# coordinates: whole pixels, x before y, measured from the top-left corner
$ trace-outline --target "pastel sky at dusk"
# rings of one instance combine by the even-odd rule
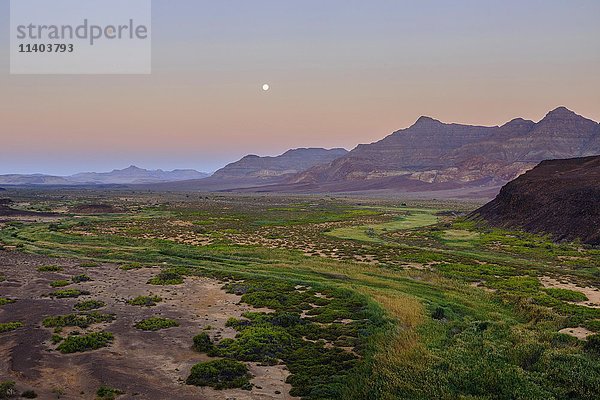
[[[411,125],[422,114],[448,122],[500,125],[517,116],[537,120],[561,104],[582,115],[600,122],[600,0],[443,1],[363,0],[157,0],[153,1],[153,74],[148,76],[9,76],[9,0],[0,1],[0,174],[36,172],[62,174],[93,170],[103,171],[135,164],[147,168],[192,168],[210,172],[246,154],[276,155],[295,147],[354,147],[358,144],[373,142],[398,129]],[[261,89],[264,82],[272,87],[267,93]]]

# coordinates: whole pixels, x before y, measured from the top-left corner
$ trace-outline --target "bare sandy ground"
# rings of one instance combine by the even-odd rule
[[[56,398],[56,392],[62,392],[61,399],[93,399],[96,389],[103,384],[125,391],[119,399],[147,399],[151,400],[172,399],[293,399],[288,393],[292,387],[284,382],[289,374],[285,366],[260,366],[250,363],[254,387],[252,391],[236,390],[217,391],[210,388],[198,388],[183,384],[194,363],[209,360],[208,356],[194,351],[191,347],[193,336],[203,331],[215,338],[234,337],[237,332],[224,326],[228,318],[241,316],[245,311],[258,310],[239,302],[241,297],[221,290],[222,283],[208,278],[187,278],[184,284],[173,286],[155,286],[145,283],[160,270],[153,268],[124,271],[114,264],[90,268],[82,268],[72,261],[0,251],[0,270],[8,279],[0,284],[0,296],[18,299],[15,303],[0,307],[0,322],[21,321],[25,326],[13,332],[0,334],[0,380],[15,380],[19,390],[34,389],[42,399]],[[107,306],[99,311],[116,314],[116,320],[111,324],[90,327],[89,331],[106,330],[114,334],[115,340],[110,347],[90,352],[67,355],[55,351],[49,341],[53,331],[40,326],[46,316],[71,313],[76,302],[87,299],[97,299],[106,302]],[[91,295],[73,299],[54,299],[43,296],[53,290],[48,284],[55,279],[66,279],[81,272],[89,275],[94,281],[67,286],[90,291]],[[152,316],[161,316],[177,320],[181,326],[155,332],[144,332],[133,327],[136,321]],[[126,300],[137,296],[151,294],[161,296],[164,300],[155,307],[140,307],[127,304]],[[42,265],[61,265],[65,269],[61,272],[38,272],[37,267]]]
[[[594,308],[600,308],[600,289],[595,287],[583,286],[579,286],[573,283],[566,281],[560,281],[553,278],[547,277],[543,277],[539,280],[545,288],[555,288],[566,289],[574,291],[579,292],[585,295],[588,299],[587,301],[579,302],[572,302],[576,304]]]

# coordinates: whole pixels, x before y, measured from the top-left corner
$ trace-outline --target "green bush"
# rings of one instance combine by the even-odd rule
[[[15,330],[19,328],[23,327],[23,323],[19,322],[8,322],[6,323],[0,323],[0,333],[3,333]]]
[[[579,302],[588,300],[587,296],[580,292],[570,290],[566,289],[556,288],[547,288],[543,290],[549,295],[554,298],[559,300],[568,301]]]
[[[86,328],[94,324],[110,322],[114,321],[115,316],[111,314],[104,314],[96,312],[85,314],[72,314],[48,317],[43,321],[43,325],[48,328],[53,327],[75,327]]]
[[[166,318],[158,317],[151,317],[138,322],[134,325],[138,329],[146,331],[156,331],[173,327],[180,326],[176,321]]]
[[[123,391],[103,385],[102,385],[96,392],[98,399],[105,400],[113,400],[118,396],[124,393]]]
[[[51,293],[50,294],[51,297],[62,298],[74,298],[85,295],[89,295],[91,293],[90,292],[82,290],[76,289],[65,289],[63,290],[58,290]]]
[[[99,266],[99,264],[94,262],[83,262],[82,264],[81,262],[79,266],[83,268],[94,268]]]
[[[183,277],[178,272],[166,270],[161,272],[156,276],[150,279],[147,283],[154,285],[177,285],[183,283]]]
[[[37,271],[42,272],[58,272],[62,271],[62,267],[58,266],[50,265],[52,266],[42,266],[37,268]]]
[[[109,346],[113,339],[113,335],[108,332],[96,332],[86,335],[74,336],[70,336],[63,341],[56,349],[66,354],[70,353],[90,351]]]
[[[213,350],[214,346],[213,342],[208,334],[203,332],[197,335],[193,338],[194,348],[197,351],[207,353]]]
[[[84,274],[80,274],[73,277],[72,278],[72,282],[75,283],[87,282],[92,281],[92,278]]]
[[[238,361],[226,359],[221,359],[207,362],[199,363],[193,366],[190,374],[186,381],[187,385],[204,386],[209,386],[219,390],[224,389],[238,388],[251,389],[250,380],[251,376],[248,371],[248,367],[245,364]]]
[[[123,265],[119,268],[125,271],[133,270],[136,269],[140,269],[144,267],[139,263],[135,262],[132,263]]]
[[[72,283],[66,280],[55,280],[50,283],[50,286],[55,288],[59,287],[63,287],[67,286]]]
[[[15,300],[7,298],[0,297],[0,306],[5,306],[3,305],[14,303],[15,301]]]
[[[162,301],[162,298],[158,296],[154,295],[155,296],[139,296],[135,298],[128,300],[128,304],[132,305],[149,307],[154,306],[158,303]]]
[[[77,303],[74,307],[77,310],[82,311],[86,311],[98,309],[106,306],[106,303],[102,301],[96,300],[85,300],[87,301],[82,301]]]
[[[38,396],[36,392],[32,390],[25,390],[21,395],[22,398],[26,398],[31,399],[37,398]]]
[[[16,396],[17,392],[15,387],[16,383],[12,381],[4,381],[0,383],[0,399],[8,399]]]
[[[600,356],[600,334],[596,334],[588,337],[586,342],[584,346],[585,350],[598,356]]]
[[[219,355],[244,361],[273,362],[277,359],[282,357],[284,352],[292,347],[293,339],[291,335],[283,329],[274,326],[272,327],[249,327],[245,329],[237,335],[235,340],[227,339],[220,342],[217,347]]]

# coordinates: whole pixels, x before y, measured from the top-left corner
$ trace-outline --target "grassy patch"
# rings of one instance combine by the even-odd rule
[[[59,266],[50,265],[48,266],[42,266],[37,268],[37,271],[42,272],[59,272],[63,270],[63,268]]]
[[[69,314],[65,315],[48,317],[43,320],[43,325],[48,328],[53,327],[53,328],[68,327],[75,327],[86,328],[93,324],[113,322],[116,316],[109,314],[105,314],[94,312],[85,314]]]
[[[154,295],[152,296],[139,296],[135,298],[128,300],[128,304],[138,306],[144,306],[149,307],[154,306],[158,303],[162,301],[162,298],[158,296]]]
[[[80,275],[73,276],[71,280],[72,280],[73,283],[79,283],[92,281],[92,278],[84,274],[80,274]]]
[[[87,301],[82,301],[77,303],[74,307],[76,310],[81,311],[88,311],[98,309],[106,306],[106,303],[102,301],[98,300],[85,300]]]
[[[200,363],[193,366],[190,374],[186,381],[187,385],[204,386],[209,386],[219,390],[237,388],[251,389],[250,380],[251,376],[246,365],[237,361],[224,359]]]
[[[98,399],[99,400],[113,400],[118,396],[124,393],[123,391],[103,385],[96,391],[96,395]]]
[[[180,273],[173,271],[166,270],[161,272],[156,276],[150,279],[147,283],[154,285],[175,285],[182,284],[184,280]]]
[[[96,332],[85,335],[69,336],[56,348],[61,352],[66,354],[70,353],[83,352],[94,350],[109,346],[113,339],[114,338],[112,334],[108,332]]]
[[[91,293],[89,292],[84,290],[74,289],[64,289],[62,290],[58,290],[51,293],[50,294],[51,297],[60,298],[75,298],[81,296],[88,295]]]
[[[63,287],[67,286],[71,284],[71,282],[66,280],[55,280],[50,283],[50,286],[55,288],[59,287]]]
[[[0,306],[4,306],[5,305],[14,303],[17,300],[1,297],[0,298]]]
[[[0,333],[3,333],[15,330],[24,326],[23,323],[19,322],[9,322],[5,323],[0,323]]]
[[[586,295],[580,292],[575,291],[566,289],[558,288],[547,288],[543,290],[547,293],[547,294],[556,299],[564,301],[579,302],[587,301],[588,299]]]
[[[167,318],[157,317],[152,317],[143,320],[136,323],[135,326],[138,329],[146,331],[156,331],[173,327],[179,326],[178,322]]]

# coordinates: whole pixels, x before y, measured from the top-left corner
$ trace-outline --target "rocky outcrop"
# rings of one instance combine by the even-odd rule
[[[593,157],[545,161],[530,171],[505,185],[494,200],[477,210],[470,217],[474,219],[483,219],[495,226],[517,228],[536,233],[549,233],[558,241],[578,239],[587,244],[600,245],[600,156]]]

